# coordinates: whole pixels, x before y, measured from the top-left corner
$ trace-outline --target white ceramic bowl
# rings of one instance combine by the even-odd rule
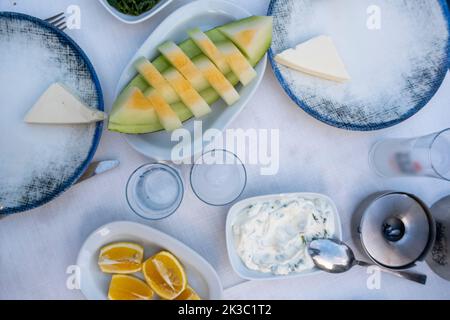
[[[334,216],[335,226],[335,238],[341,240],[342,240],[342,228],[339,214],[335,204],[330,198],[324,195],[315,193],[290,193],[286,194],[281,194],[260,196],[246,199],[239,202],[230,208],[226,222],[226,237],[227,249],[230,262],[235,272],[242,278],[249,280],[273,280],[299,277],[311,275],[321,272],[323,272],[316,268],[310,270],[306,270],[298,273],[292,273],[288,275],[276,275],[269,273],[264,273],[247,268],[236,251],[232,229],[232,227],[242,209],[251,204],[259,201],[263,201],[279,199],[289,197],[303,196],[309,198],[321,198],[329,202],[332,207],[335,214]]]
[[[107,0],[99,0],[102,5],[115,17],[119,20],[125,23],[130,24],[134,24],[142,22],[148,19],[156,14],[174,0],[161,0],[150,10],[141,14],[142,15],[136,16],[126,15],[119,11],[109,4]]]
[[[184,266],[190,286],[204,299],[215,300],[221,299],[222,295],[222,286],[219,277],[211,265],[197,253],[179,241],[159,231],[147,226],[141,224],[130,222],[114,222],[105,225],[93,232],[87,239],[80,250],[77,261],[77,265],[80,269],[81,281],[81,291],[87,299],[94,300],[106,300],[111,276],[101,272],[97,264],[100,248],[110,243],[123,241],[134,242],[143,246],[145,259],[162,250],[167,250],[174,254]]]
[[[159,55],[157,47],[167,40],[172,40],[178,43],[188,38],[186,31],[194,27],[199,27],[203,30],[208,30],[232,21],[250,16],[249,12],[233,3],[220,0],[201,0],[191,2],[175,11],[164,20],[152,33],[132,58],[122,73],[116,89],[116,98],[123,89],[137,74],[133,64],[141,56],[153,58]],[[196,121],[201,121],[204,134],[210,128],[222,131],[235,119],[255,93],[262,80],[267,63],[267,53],[256,66],[257,78],[250,84],[237,90],[242,98],[232,106],[227,107],[225,103],[221,100],[213,104],[211,113]],[[171,132],[160,131],[154,133],[134,135],[124,135],[126,140],[134,149],[150,158],[158,160],[172,160],[172,150],[180,142],[171,140]],[[186,159],[193,155],[200,155],[207,146],[207,141],[198,134],[194,134],[194,121],[191,119],[183,123],[183,128],[188,130],[192,138],[190,143],[191,153],[186,152]]]

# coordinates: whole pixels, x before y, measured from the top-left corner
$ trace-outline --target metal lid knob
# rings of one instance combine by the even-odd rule
[[[432,228],[433,224],[431,216],[427,207],[418,199],[412,195],[404,193],[391,192],[382,195],[375,199],[366,209],[362,217],[360,227],[361,239],[367,254],[376,262],[381,265],[391,268],[404,268],[410,266],[415,262],[423,258],[424,254],[430,247],[430,240],[433,236],[433,232]]]

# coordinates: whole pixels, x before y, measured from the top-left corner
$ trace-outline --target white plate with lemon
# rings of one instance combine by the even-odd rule
[[[78,256],[77,265],[80,269],[80,278],[81,291],[88,300],[152,300],[156,299],[175,300],[196,300],[201,299],[216,300],[221,299],[223,290],[219,277],[211,265],[194,251],[177,240],[148,226],[130,222],[113,222],[99,228],[90,235],[83,245]]]

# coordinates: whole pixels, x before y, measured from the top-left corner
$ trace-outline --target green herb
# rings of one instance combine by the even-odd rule
[[[152,9],[160,0],[107,0],[108,3],[119,11],[125,14],[135,16],[141,15],[143,13]]]

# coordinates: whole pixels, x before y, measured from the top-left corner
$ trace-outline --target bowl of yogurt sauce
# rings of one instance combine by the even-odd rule
[[[333,201],[325,195],[313,193],[291,193],[254,197],[240,201],[230,208],[227,218],[226,227],[227,248],[230,261],[233,268],[240,277],[250,280],[265,280],[296,277],[314,274],[321,271],[316,268],[307,251],[309,242],[315,239],[328,238],[342,239],[342,228],[337,208]]]

